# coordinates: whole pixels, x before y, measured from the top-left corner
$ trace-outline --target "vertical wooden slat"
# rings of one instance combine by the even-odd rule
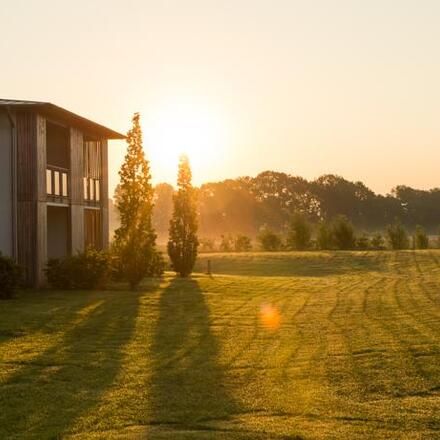
[[[37,213],[36,238],[36,257],[35,261],[36,267],[36,285],[41,286],[45,284],[45,269],[47,262],[47,202],[46,179],[47,156],[46,133],[46,120],[43,116],[36,114],[36,163],[37,173],[36,178],[37,184],[36,193],[37,197],[36,204]]]
[[[25,269],[25,280],[27,285],[34,285],[37,279],[35,262],[37,245],[37,208],[36,204],[37,196],[37,162],[36,157],[37,153],[36,144],[36,115],[33,113],[21,112],[17,112],[16,117],[17,161],[17,257],[18,263]]]
[[[84,172],[84,148],[83,133],[79,130],[75,128],[70,128],[70,189],[71,211],[71,247],[72,253],[82,252],[84,249],[84,186],[83,180]]]
[[[107,249],[109,245],[109,222],[108,201],[109,197],[108,190],[108,144],[107,140],[101,140],[101,216],[102,238],[102,245],[104,249]]]

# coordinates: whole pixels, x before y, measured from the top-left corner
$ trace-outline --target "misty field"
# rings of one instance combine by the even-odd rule
[[[0,439],[91,438],[132,438],[223,439],[394,438],[417,439],[440,438],[440,251],[284,253],[235,255],[229,254],[203,255],[198,262],[198,272],[191,280],[180,280],[169,275],[160,281],[148,281],[137,294],[117,289],[104,292],[21,292],[15,300],[0,303]],[[204,275],[207,259],[211,260],[213,276]]]

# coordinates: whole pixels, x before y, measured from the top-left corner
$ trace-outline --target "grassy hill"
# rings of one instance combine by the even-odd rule
[[[88,438],[138,438],[221,439],[396,438],[415,439],[440,438],[440,251],[364,252],[248,254],[239,255],[223,254],[202,255],[198,263],[198,273],[191,280],[180,280],[168,275],[161,281],[150,280],[136,293],[119,290],[103,292],[23,292],[14,300],[0,303],[0,439]],[[208,258],[213,268],[213,276],[204,275]]]

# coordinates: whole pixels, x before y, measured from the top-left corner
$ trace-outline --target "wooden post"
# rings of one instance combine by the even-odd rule
[[[207,274],[210,275],[212,274],[211,267],[211,260],[208,259],[207,262]]]
[[[36,181],[37,185],[36,190],[36,218],[37,222],[36,229],[36,233],[35,280],[35,285],[38,287],[44,286],[46,277],[44,272],[47,262],[47,205],[46,182],[46,167],[47,163],[46,144],[46,118],[38,114],[36,116],[36,162],[37,172]]]
[[[84,174],[83,163],[83,136],[82,132],[75,128],[70,128],[70,182],[69,187],[70,193],[69,195],[71,203],[70,214],[70,231],[71,237],[70,242],[72,255],[84,251],[84,182],[83,178]]]
[[[104,139],[101,142],[102,155],[101,158],[102,163],[101,188],[101,226],[102,236],[101,241],[103,249],[107,249],[109,246],[109,210],[108,206],[109,202],[108,179],[108,141]]]

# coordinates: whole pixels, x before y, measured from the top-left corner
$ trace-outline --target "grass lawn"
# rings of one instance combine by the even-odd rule
[[[233,439],[384,438],[421,439],[440,438],[440,251],[398,252],[279,253],[275,254],[203,255],[198,261],[198,274],[186,281],[167,275],[162,281],[148,281],[138,293],[118,290],[102,292],[21,292],[15,300],[0,302],[0,439],[105,439],[122,438]],[[208,257],[212,262],[214,276],[203,275]]]

